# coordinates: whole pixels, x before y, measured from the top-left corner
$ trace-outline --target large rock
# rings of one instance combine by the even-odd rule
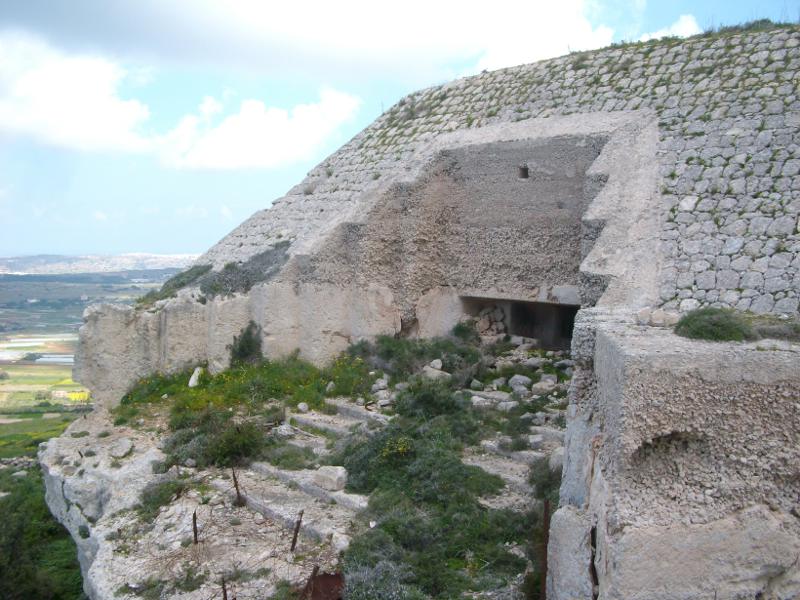
[[[347,472],[345,468],[341,466],[322,466],[317,469],[313,476],[313,482],[321,488],[331,491],[340,491],[345,488],[347,480]]]
[[[434,368],[426,364],[422,371],[423,376],[430,380],[446,382],[450,380],[452,376],[451,374]]]
[[[199,385],[200,379],[203,373],[203,367],[196,367],[193,372],[188,383],[188,387],[191,388],[197,387]]]

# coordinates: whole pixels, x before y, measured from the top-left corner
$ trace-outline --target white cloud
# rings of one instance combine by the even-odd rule
[[[233,214],[231,210],[227,205],[223,204],[220,208],[220,213],[224,220],[230,220],[233,218]]]
[[[205,207],[193,205],[187,205],[176,208],[174,212],[176,216],[187,219],[206,219],[209,215],[208,211]]]
[[[20,34],[0,33],[0,132],[29,136],[48,144],[84,151],[114,151],[150,153],[172,167],[215,169],[265,168],[280,166],[311,158],[342,124],[354,116],[361,102],[356,97],[330,89],[322,89],[318,103],[296,105],[290,109],[271,107],[256,99],[243,99],[236,113],[224,115],[224,103],[210,96],[203,97],[197,113],[183,117],[171,131],[161,136],[145,130],[151,113],[147,105],[137,100],[122,99],[118,91],[126,76],[126,69],[111,60],[87,55],[71,55],[55,49],[39,39]],[[225,89],[222,100],[230,100],[235,94]]]
[[[97,210],[93,212],[93,217],[96,221],[103,222],[107,221],[108,217],[107,213]]]
[[[199,115],[186,115],[176,127],[159,141],[160,154],[167,165],[183,168],[220,169],[256,168],[273,168],[312,158],[315,152],[347,121],[353,117],[360,104],[360,100],[351,95],[327,88],[321,91],[319,102],[298,105],[290,110],[267,106],[259,100],[243,100],[237,113],[227,115],[215,122],[212,117],[221,111],[222,105],[212,98],[205,98],[199,109]]]
[[[667,27],[653,32],[642,35],[638,41],[647,41],[661,38],[669,36],[683,37],[687,37],[701,33],[702,31],[693,15],[690,14],[686,15],[681,15],[674,23]]]
[[[49,144],[85,150],[113,150],[140,151],[146,149],[147,143],[135,130],[150,117],[148,107],[136,100],[124,100],[118,94],[118,88],[127,72],[117,64],[104,58],[86,55],[68,55],[49,46],[39,39],[20,34],[6,33],[0,36],[0,131],[30,135]]]
[[[117,54],[156,57],[161,61],[176,63],[212,64],[230,69],[308,77],[330,81],[378,76],[423,85],[442,80],[453,72],[480,61],[479,69],[506,66],[604,45],[611,41],[610,28],[593,26],[586,14],[597,15],[598,0],[570,0],[522,2],[515,0],[496,0],[490,4],[477,0],[406,0],[400,5],[363,0],[271,2],[257,0],[140,0],[134,3],[98,3],[94,0],[75,0],[37,11],[24,2],[13,3],[5,18],[21,26],[36,29],[74,46],[90,43]],[[638,9],[644,0],[617,0]]]

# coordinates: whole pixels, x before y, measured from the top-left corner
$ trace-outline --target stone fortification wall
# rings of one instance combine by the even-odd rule
[[[797,501],[800,496],[800,410],[800,345],[770,341],[753,344],[723,344],[685,340],[665,330],[617,322],[584,312],[572,350],[579,370],[571,391],[561,507],[554,516],[551,532],[549,590],[552,599],[603,598],[671,599],[678,598],[793,598],[800,594],[800,524]]]
[[[475,131],[490,125],[581,113],[651,110],[657,115],[659,134],[657,157],[663,213],[659,245],[667,262],[661,276],[660,302],[667,308],[689,309],[708,304],[764,312],[795,313],[800,295],[800,239],[797,232],[800,213],[800,103],[795,82],[800,75],[800,33],[795,27],[771,31],[658,42],[582,53],[462,79],[409,95],[319,166],[269,210],[258,212],[199,259],[219,266],[231,260],[243,260],[281,239],[295,239],[292,252],[305,253],[323,233],[346,221],[358,220],[393,181],[413,180],[428,160],[427,151],[443,133]]]

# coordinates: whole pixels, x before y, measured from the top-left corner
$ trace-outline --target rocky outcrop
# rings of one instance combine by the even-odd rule
[[[555,514],[551,531],[548,599],[628,598],[647,599],[698,598],[759,598],[778,600],[800,596],[800,520],[798,513],[800,450],[800,345],[767,341],[747,345],[692,341],[677,337],[668,330],[591,320],[586,314],[572,348],[578,371],[571,392],[560,510]]]

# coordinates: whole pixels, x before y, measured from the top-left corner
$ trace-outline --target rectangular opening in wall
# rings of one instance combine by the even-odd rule
[[[539,348],[555,350],[569,350],[574,326],[575,316],[580,307],[576,305],[509,300],[505,299],[473,297],[461,297],[464,313],[476,319],[478,332],[483,335],[516,335],[538,340]]]

